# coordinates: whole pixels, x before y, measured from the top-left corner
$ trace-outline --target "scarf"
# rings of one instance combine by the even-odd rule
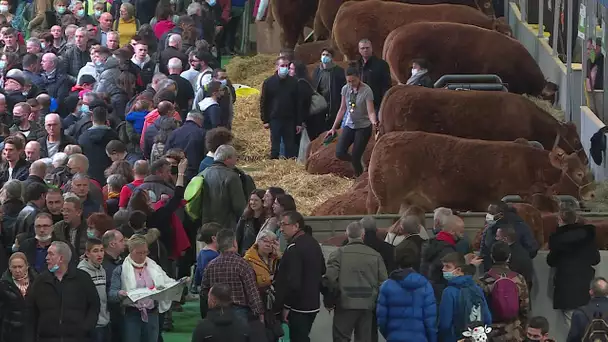
[[[423,76],[427,74],[428,70],[426,69],[421,69],[414,75],[413,75],[407,80],[406,85],[417,85],[422,77]]]
[[[25,297],[27,293],[27,290],[29,286],[29,276],[27,275],[20,279],[17,279],[13,278],[13,281],[20,291],[23,297]]]
[[[163,286],[174,281],[172,278],[170,278],[160,266],[150,258],[146,258],[146,261],[142,264],[138,264],[133,261],[129,254],[124,261],[122,267],[121,284],[122,282],[121,290],[130,291],[137,288],[137,281],[135,275],[135,268],[144,268],[152,284],[151,285],[155,287]],[[159,304],[159,313],[163,313],[169,310],[171,306],[171,301],[161,301]],[[147,322],[147,312],[142,308],[138,307],[138,303],[134,304],[142,313],[142,321],[145,314]]]

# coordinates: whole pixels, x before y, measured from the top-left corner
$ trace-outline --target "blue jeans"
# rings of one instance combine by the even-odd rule
[[[285,149],[283,156],[286,158],[293,158],[297,157],[297,147],[295,139],[296,139],[295,122],[289,119],[272,119],[270,122],[271,148],[271,158],[278,158],[280,154],[280,146],[282,141],[284,143]]]
[[[146,323],[142,321],[140,311],[128,308],[125,313],[124,318],[125,341],[132,342],[157,342],[159,334],[159,316],[158,311],[148,312],[148,322]]]
[[[107,326],[100,327],[96,327],[93,331],[93,341],[96,342],[105,342],[109,341],[110,333],[109,325],[105,325]]]

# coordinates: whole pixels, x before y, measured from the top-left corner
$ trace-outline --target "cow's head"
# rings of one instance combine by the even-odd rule
[[[503,34],[509,37],[514,38],[513,32],[510,26],[503,17],[495,19],[492,25],[493,30]]]
[[[581,161],[584,165],[588,165],[588,159],[586,153],[585,153],[575,124],[571,122],[561,124],[558,134],[558,138],[562,137],[561,138],[558,145],[565,151],[569,153],[575,152],[579,157]]]
[[[465,331],[462,333],[464,337],[468,337],[471,341],[476,342],[486,342],[488,338],[487,336],[492,330],[492,328],[485,325],[481,326],[477,326],[472,329],[470,327]]]
[[[586,200],[590,200],[594,198],[595,194],[594,190],[595,186],[591,175],[586,166],[581,160],[577,153],[567,154],[562,148],[555,147],[549,154],[549,159],[552,166],[560,170],[562,174],[559,181],[551,186],[551,192],[555,194],[570,195],[578,199]]]

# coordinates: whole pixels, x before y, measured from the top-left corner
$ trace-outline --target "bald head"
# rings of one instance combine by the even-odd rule
[[[29,174],[37,176],[41,178],[44,178],[46,174],[47,169],[47,165],[45,161],[41,160],[35,160],[31,165],[29,170]]]
[[[464,221],[459,217],[455,215],[448,216],[446,219],[445,225],[442,230],[453,235],[456,237],[462,237],[464,234]]]
[[[26,160],[30,162],[33,162],[39,160],[40,158],[41,144],[36,141],[31,141],[26,144],[25,148]]]
[[[182,39],[181,35],[177,34],[174,34],[169,37],[168,46],[169,44],[169,46],[177,48],[178,50],[181,49]]]
[[[591,283],[591,295],[594,297],[607,297],[608,295],[608,283],[605,278],[601,277],[599,277],[594,279]]]

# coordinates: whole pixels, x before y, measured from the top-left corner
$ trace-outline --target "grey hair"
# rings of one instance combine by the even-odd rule
[[[434,210],[434,213],[433,217],[435,228],[443,229],[444,228],[447,221],[447,218],[453,215],[452,210],[448,208],[444,207],[439,207]]]
[[[37,37],[32,37],[28,39],[26,43],[32,42],[33,43],[37,44],[39,47],[41,44],[41,43],[40,39],[36,38]]]
[[[119,33],[116,31],[111,31],[107,33],[107,36],[111,35],[115,35],[115,36],[119,37]]]
[[[53,53],[45,53],[42,57],[47,56],[49,57],[51,62],[52,62],[54,66],[57,66],[58,64],[58,56]]]
[[[23,187],[20,181],[15,179],[7,181],[2,188],[2,190],[6,196],[6,200],[11,199],[21,199],[23,191]]]
[[[164,89],[172,85],[175,85],[177,88],[177,85],[175,81],[167,78],[168,79],[164,79],[160,81],[159,81],[158,85],[158,89]]]
[[[187,115],[186,120],[198,120],[202,122],[204,119],[204,118],[203,114],[199,111],[189,111]]]
[[[271,238],[269,239],[275,240],[277,239],[277,235],[273,232],[272,231],[267,229],[262,229],[258,234],[256,238],[256,243],[261,240],[267,238]]]
[[[107,179],[107,183],[109,188],[114,189],[118,189],[120,192],[120,190],[127,182],[126,183],[126,179],[123,175],[117,174],[111,174]]]
[[[214,161],[218,161],[223,162],[231,158],[237,157],[236,156],[236,150],[233,146],[229,145],[220,145],[217,149],[214,156]]]
[[[84,6],[83,2],[81,1],[74,1],[70,4],[69,8],[71,11],[75,8],[77,4],[80,4]]]
[[[63,260],[63,264],[66,265],[70,263],[72,257],[72,253],[71,249],[68,244],[62,241],[53,241],[50,246],[55,246],[56,250],[57,248],[57,253],[62,256]]]
[[[81,173],[77,173],[73,175],[72,180],[72,181],[81,180],[89,180],[90,178],[87,174]]]
[[[403,229],[404,233],[411,234],[418,234],[420,231],[420,223],[418,217],[414,216],[406,216],[402,218],[401,217],[399,224],[402,229]]]
[[[349,240],[352,239],[359,239],[363,236],[364,230],[363,225],[359,222],[356,221],[354,222],[349,223],[346,229],[346,233]]]
[[[181,35],[177,34],[174,34],[170,36],[168,42],[169,45],[176,44],[181,44],[182,40],[182,39]]]
[[[57,152],[52,158],[52,162],[54,167],[57,167],[66,165],[68,160],[68,156],[66,153],[62,152]]]
[[[362,39],[357,43],[362,44],[362,43],[367,44],[367,43],[371,44],[371,41],[369,39],[365,38]]]
[[[141,246],[146,246],[148,245],[148,241],[147,241],[145,236],[140,234],[135,234],[128,239],[127,244],[129,252],[130,252],[134,249]]]
[[[115,240],[117,230],[113,229],[108,231],[107,231],[103,234],[102,239],[101,238],[104,248],[108,248],[109,244]]]
[[[202,10],[202,6],[200,3],[196,2],[193,2],[188,6],[187,11],[187,15],[191,16],[196,14],[199,10]]]
[[[152,83],[156,83],[158,84],[159,82],[168,78],[165,74],[159,72],[159,73],[154,74],[153,78],[152,79]]]
[[[63,197],[64,201],[70,198],[76,199],[80,201],[80,199],[75,193],[71,192],[67,192],[63,194]]]
[[[76,33],[80,32],[84,34],[86,38],[87,36],[88,38],[88,32],[86,28],[84,27],[80,27],[74,32]],[[75,3],[79,2],[80,1],[76,1]]]
[[[176,57],[172,57],[168,62],[168,63],[167,67],[170,69],[178,69],[176,68],[182,69],[182,63],[180,59]]]
[[[370,216],[365,216],[359,221],[363,227],[365,231],[377,231],[377,227],[376,222],[374,217]]]

